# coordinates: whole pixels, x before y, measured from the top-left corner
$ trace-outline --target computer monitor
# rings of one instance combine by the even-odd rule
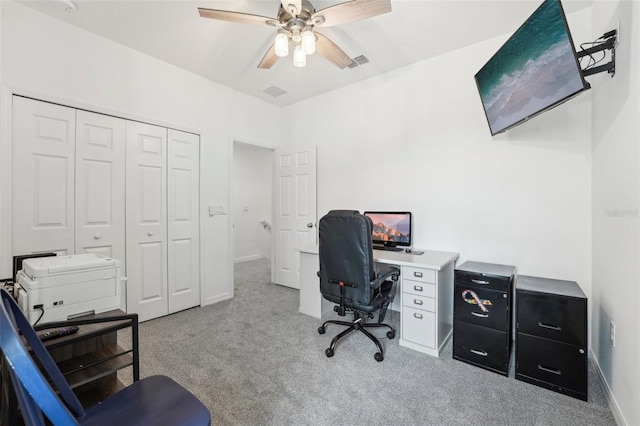
[[[56,256],[56,253],[52,252],[46,252],[44,253],[34,253],[25,255],[21,255],[13,256],[13,279],[14,283],[17,283],[17,275],[18,271],[22,269],[22,265],[24,260],[31,258],[48,257],[52,256]]]
[[[373,221],[372,240],[374,248],[391,249],[398,246],[403,247],[410,247],[412,243],[411,237],[412,229],[412,217],[411,212],[393,212],[371,211],[367,211],[363,213]]]

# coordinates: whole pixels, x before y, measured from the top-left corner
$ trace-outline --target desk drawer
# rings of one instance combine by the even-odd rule
[[[408,279],[427,283],[431,283],[435,284],[436,280],[436,272],[435,270],[420,268],[405,266],[402,267],[401,275],[404,279]]]
[[[435,313],[413,308],[404,305],[402,313],[402,323],[401,327],[402,339],[424,346],[431,348],[435,348],[435,330],[436,324],[435,317]]]
[[[435,284],[424,283],[422,282],[405,279],[403,277],[402,282],[402,290],[405,294],[407,293],[420,296],[424,296],[434,298],[436,297],[436,288]]]
[[[510,351],[509,340],[506,332],[499,331],[471,324],[455,321],[453,340],[453,355],[454,359],[464,361],[490,370],[504,375],[508,375],[508,366]]]
[[[502,277],[485,275],[478,273],[456,270],[455,273],[455,283],[460,285],[471,286],[478,288],[483,288],[493,290],[506,291],[510,291],[511,287],[511,277]]]
[[[408,293],[403,294],[403,305],[409,307],[426,311],[435,312],[435,299],[430,297],[419,296],[414,294]]]
[[[457,321],[462,321],[479,325],[502,331],[508,331],[511,319],[510,314],[508,294],[506,292],[496,291],[468,286],[463,286],[456,284],[454,294],[454,319]]]

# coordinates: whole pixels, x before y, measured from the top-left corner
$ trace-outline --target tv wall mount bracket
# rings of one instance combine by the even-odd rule
[[[615,29],[606,33],[600,38],[601,42],[589,48],[580,51],[576,53],[578,58],[580,59],[586,56],[590,56],[596,53],[608,50],[610,51],[611,61],[605,64],[595,67],[591,64],[586,67],[582,70],[584,75],[587,76],[607,71],[612,77],[615,75],[615,49],[617,42],[617,31]]]

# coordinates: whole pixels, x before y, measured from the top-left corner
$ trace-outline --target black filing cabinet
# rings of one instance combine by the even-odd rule
[[[576,282],[525,276],[518,276],[516,286],[516,379],[524,381],[586,401],[587,397],[587,298]]]
[[[453,358],[508,376],[512,334],[512,304],[513,284],[516,271],[515,266],[501,265],[469,261],[455,268],[453,347]]]

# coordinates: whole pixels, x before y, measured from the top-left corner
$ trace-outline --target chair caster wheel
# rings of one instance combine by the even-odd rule
[[[384,356],[379,352],[377,352],[376,354],[375,352],[374,359],[378,362],[380,362],[384,360]]]
[[[326,356],[328,357],[332,357],[334,354],[334,350],[330,348],[327,348],[325,351]]]
[[[321,334],[325,334],[325,332],[326,330],[324,326],[320,326],[318,329],[318,333]]]
[[[395,331],[391,330],[393,331],[388,331],[386,334],[389,339],[394,339],[395,337]]]

